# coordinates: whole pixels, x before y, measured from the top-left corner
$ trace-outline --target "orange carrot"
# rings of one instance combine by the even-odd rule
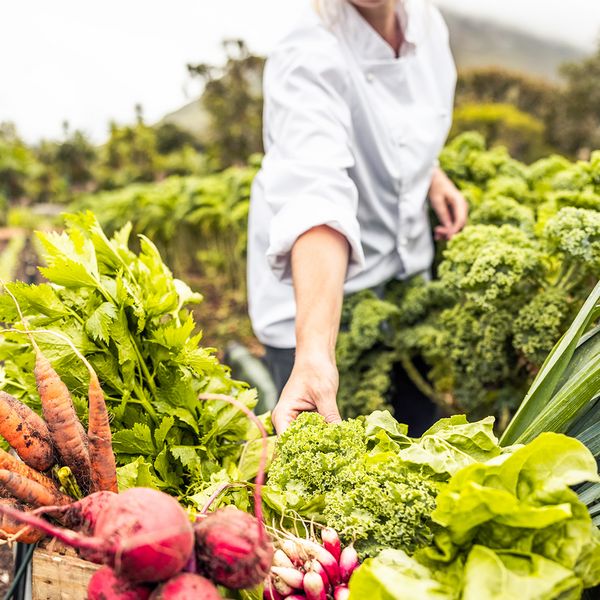
[[[70,503],[74,500],[61,492],[54,492],[47,489],[42,485],[21,475],[4,469],[0,469],[0,485],[16,499],[35,507],[51,505],[61,505]]]
[[[18,300],[6,285],[0,280],[6,291],[13,301],[19,316],[25,329],[24,333],[30,338],[35,354],[35,362],[34,373],[38,392],[41,401],[44,418],[48,426],[53,444],[62,463],[70,468],[83,493],[87,493],[91,479],[91,471],[87,437],[76,414],[70,392],[49,361],[42,353],[33,335],[21,310]],[[68,341],[78,355],[81,356],[70,340],[61,334],[54,332],[48,332]]]
[[[46,535],[38,530],[32,528],[12,519],[7,514],[3,514],[0,518],[0,539],[23,542],[21,543],[32,544],[37,542]],[[11,499],[0,499],[0,504],[14,508],[18,510],[26,510],[23,505]]]
[[[0,469],[11,471],[38,483],[47,489],[52,492],[59,492],[59,489],[55,482],[49,477],[33,469],[4,450],[0,449]]]
[[[54,452],[48,427],[42,418],[27,406],[6,392],[0,390],[0,433],[26,464],[39,471],[45,471],[52,467],[55,462]]]
[[[76,414],[70,392],[48,360],[35,344],[36,361],[34,371],[36,383],[42,406],[44,417],[48,425],[54,445],[64,465],[69,467],[83,492],[87,492],[91,478],[91,469],[89,452],[87,446],[87,441],[79,420]]]
[[[103,392],[95,372],[90,367],[90,379],[88,395],[89,409],[89,416],[88,431],[90,462],[91,462],[92,492],[103,491],[118,492],[115,457],[113,452],[109,418]]]

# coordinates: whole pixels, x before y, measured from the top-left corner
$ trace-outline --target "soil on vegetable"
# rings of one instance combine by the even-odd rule
[[[0,596],[4,596],[8,590],[8,588],[13,577],[13,569],[14,563],[13,550],[6,544],[2,544],[0,547]]]

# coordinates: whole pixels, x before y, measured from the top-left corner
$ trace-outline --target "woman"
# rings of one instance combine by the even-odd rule
[[[449,47],[447,30],[439,13],[425,0],[320,0],[314,9],[279,45],[267,62],[264,80],[265,106],[264,115],[265,159],[252,189],[248,255],[249,310],[255,333],[266,348],[268,365],[282,394],[271,418],[279,434],[303,411],[318,411],[329,423],[341,420],[336,403],[338,383],[335,352],[343,295],[367,288],[379,288],[392,278],[406,278],[429,269],[433,258],[433,245],[428,216],[427,197],[440,222],[434,232],[437,239],[449,239],[464,226],[468,209],[463,197],[436,164],[450,126],[456,73]]]

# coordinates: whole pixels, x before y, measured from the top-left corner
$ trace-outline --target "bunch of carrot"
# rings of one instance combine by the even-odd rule
[[[89,421],[87,434],[78,418],[69,390],[35,341],[33,333],[26,328],[24,333],[30,337],[35,353],[34,376],[42,407],[43,419],[27,406],[6,392],[0,391],[0,434],[8,443],[21,460],[0,448],[0,492],[2,505],[29,510],[51,506],[63,506],[71,503],[73,498],[61,490],[51,470],[58,464],[69,468],[83,495],[101,491],[117,492],[116,464],[112,446],[109,418],[104,396],[97,375],[87,360],[67,341],[89,370]],[[0,539],[18,540],[27,543],[34,543],[42,537],[42,533],[26,529],[3,513],[0,523]]]

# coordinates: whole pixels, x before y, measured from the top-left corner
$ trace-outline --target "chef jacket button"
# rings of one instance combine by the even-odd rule
[[[398,241],[400,247],[406,247],[408,243],[408,238],[407,240],[406,236],[401,236]]]
[[[373,74],[373,73],[370,72],[366,74],[366,78],[368,82],[373,82],[375,78]]]

